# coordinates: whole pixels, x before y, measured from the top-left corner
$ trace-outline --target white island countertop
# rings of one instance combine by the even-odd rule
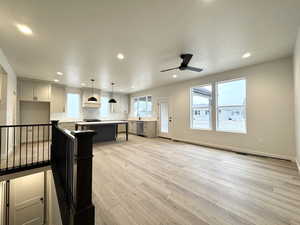
[[[119,120],[119,121],[117,120],[115,121],[106,121],[90,122],[76,122],[76,125],[82,126],[93,125],[99,125],[114,124],[127,124],[128,122],[129,121]]]

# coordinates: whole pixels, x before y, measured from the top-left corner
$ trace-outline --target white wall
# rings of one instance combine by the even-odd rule
[[[0,77],[1,75],[0,81],[0,85],[1,85],[0,89],[1,93],[0,108],[0,124],[5,124],[6,122],[6,105],[7,107],[6,100],[7,90],[6,86],[7,80],[7,75],[3,68],[2,68],[0,64]]]
[[[5,188],[5,182],[0,182],[0,225],[4,225],[5,213],[4,215],[5,203],[5,191],[4,186]]]
[[[168,97],[170,102],[170,107],[172,112],[173,122],[171,126],[171,137],[174,139],[187,141],[232,150],[276,157],[295,160],[294,115],[293,71],[293,65],[292,56],[274,61],[247,67],[212,75],[207,76],[197,79],[148,90],[132,94],[131,96],[152,95],[153,97],[154,116],[157,116],[157,99],[164,97]],[[244,77],[247,79],[247,134],[239,134],[209,131],[194,130],[190,129],[189,109],[190,87],[203,84],[224,80],[234,79]]]
[[[16,121],[16,117],[17,101],[16,97],[17,83],[17,78],[15,73],[9,63],[7,59],[1,49],[0,50],[0,63],[1,67],[5,70],[5,78],[4,82],[5,87],[4,89],[5,93],[4,94],[4,98],[0,106],[1,107],[0,112],[1,124],[14,124]],[[6,155],[5,154],[5,147],[6,143],[2,141],[2,146],[0,154]],[[6,140],[6,134],[2,132],[2,140]],[[9,146],[10,146],[10,153],[12,149],[12,138],[11,138]],[[12,137],[12,135],[9,136]]]
[[[59,205],[57,197],[55,185],[53,176],[52,171],[49,170],[47,174],[48,178],[48,191],[49,203],[48,201],[49,207],[49,225],[62,225],[61,217],[60,212]]]
[[[7,74],[7,86],[6,91],[7,89],[6,103],[7,101],[6,108],[6,113],[7,111],[6,120],[6,124],[13,124],[11,123],[15,122],[16,116],[16,109],[17,103],[16,98],[17,82],[17,78],[15,73],[9,63],[2,50],[0,48],[0,64],[3,68]]]
[[[300,109],[300,91],[299,93],[300,87],[300,29],[299,29],[297,41],[295,49],[294,60],[294,81],[295,101],[295,124],[296,142],[296,146],[297,156],[298,166],[300,166],[300,115],[299,117]]]

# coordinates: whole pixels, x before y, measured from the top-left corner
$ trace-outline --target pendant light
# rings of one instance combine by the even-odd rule
[[[88,101],[91,102],[97,102],[98,101],[96,97],[94,97],[94,81],[96,80],[92,79],[91,78],[92,86],[92,96],[88,98]]]
[[[112,87],[112,98],[107,102],[109,103],[113,103],[113,104],[118,102],[113,98],[113,88],[115,84],[116,83],[111,83]]]

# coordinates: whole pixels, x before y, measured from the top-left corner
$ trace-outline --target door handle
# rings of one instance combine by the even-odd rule
[[[42,197],[41,196],[40,200],[43,205],[44,202],[44,198]]]

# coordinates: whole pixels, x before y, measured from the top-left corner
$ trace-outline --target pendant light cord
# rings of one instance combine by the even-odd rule
[[[92,95],[94,98],[94,79],[91,79],[93,87],[92,90]]]
[[[112,83],[112,99],[114,96],[114,83]]]

